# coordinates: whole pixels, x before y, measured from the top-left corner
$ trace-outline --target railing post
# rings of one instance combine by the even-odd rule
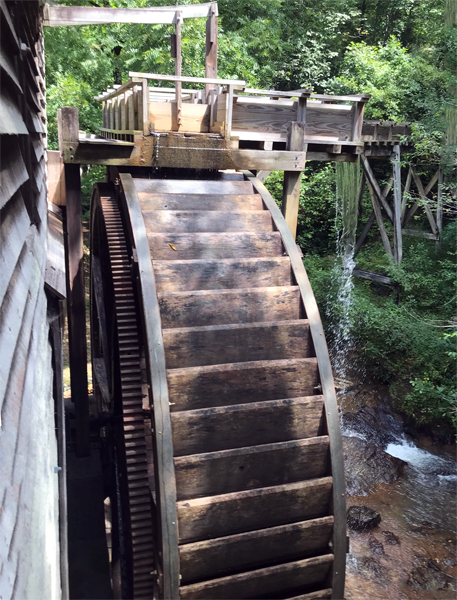
[[[205,69],[205,77],[210,78],[217,78],[217,48],[218,26],[218,20],[216,14],[216,5],[213,4],[210,9],[211,13],[206,22],[206,46]],[[216,84],[205,84],[206,103],[209,104],[209,99],[210,93],[216,86]]]
[[[177,10],[175,20],[175,50],[176,54],[175,59],[175,76],[182,76],[182,61],[181,38],[182,12],[178,11]],[[175,85],[176,104],[177,114],[177,131],[180,128],[182,120],[182,83],[176,80]]]
[[[297,228],[299,205],[299,200],[301,176],[302,171],[285,171],[284,175],[282,205],[282,213],[291,232],[295,240]],[[304,122],[291,122],[288,137],[287,150],[292,151],[302,152],[307,150],[307,146],[304,142],[306,126]]]

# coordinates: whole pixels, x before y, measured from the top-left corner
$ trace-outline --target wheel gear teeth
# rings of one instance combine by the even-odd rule
[[[105,225],[113,283],[118,342],[119,346],[119,360],[123,417],[124,444],[127,449],[126,458],[127,483],[131,529],[133,599],[154,598],[155,581],[153,575],[155,564],[153,549],[152,510],[150,489],[148,479],[148,468],[144,419],[143,414],[143,399],[138,322],[132,315],[136,315],[136,309],[129,254],[118,203],[115,199],[108,197],[100,197]],[[144,549],[145,537],[151,541],[148,549]],[[141,504],[137,501],[141,496]]]

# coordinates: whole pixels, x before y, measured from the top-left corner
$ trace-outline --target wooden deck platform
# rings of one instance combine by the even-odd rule
[[[312,94],[306,90],[288,91],[247,89],[244,81],[138,73],[130,73],[130,79],[117,89],[111,88],[97,98],[102,102],[103,121],[99,136],[80,133],[78,140],[62,139],[63,156],[65,163],[206,169],[237,169],[303,171],[306,160],[355,161],[362,151],[373,157],[391,156],[392,148],[407,132],[406,124],[371,122],[363,122],[364,105],[369,99],[369,95],[333,96]],[[172,82],[175,87],[150,87],[151,82]],[[194,89],[199,85],[214,86],[207,95],[204,89]],[[193,84],[191,89],[182,89],[182,84]],[[298,135],[295,123],[302,124]]]

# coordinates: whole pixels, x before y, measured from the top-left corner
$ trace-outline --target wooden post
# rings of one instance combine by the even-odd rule
[[[225,135],[226,139],[230,139],[231,135],[232,122],[233,114],[233,103],[234,99],[233,97],[234,93],[234,89],[233,85],[228,84],[228,92],[226,96],[227,108],[227,118],[225,130]]]
[[[218,19],[216,15],[216,5],[211,5],[211,15],[207,18],[206,25],[206,45],[205,68],[205,78],[217,78],[217,49],[218,27]],[[206,103],[209,103],[211,90],[216,88],[216,84],[205,84]]]
[[[87,383],[87,360],[85,298],[82,226],[80,164],[65,164],[65,184],[66,204],[65,237],[67,293],[67,313],[68,321],[71,394],[75,406],[76,428],[76,452],[79,457],[90,455],[89,422],[89,407]],[[63,142],[71,142],[78,143],[79,137],[79,126],[78,109],[73,107],[65,107],[58,110],[58,118],[59,140]]]
[[[393,149],[392,157],[394,185],[394,261],[401,264],[402,258],[402,235],[401,212],[402,197],[401,192],[401,180],[400,157],[400,147],[397,143]]]
[[[362,129],[363,122],[364,108],[365,103],[360,101],[355,104],[353,108],[352,134],[352,141],[356,142],[360,141]]]
[[[380,230],[381,236],[385,251],[389,256],[393,256],[391,247],[382,216],[380,203],[378,202],[378,198],[373,189],[369,179],[368,180],[368,187],[370,194],[373,206],[373,210]]]
[[[439,238],[436,245],[439,249],[441,245],[441,239],[443,223],[443,201],[442,194],[443,176],[443,172],[440,166],[439,170],[438,181],[437,209],[436,212],[436,224],[438,232]]]
[[[49,295],[48,300],[48,309],[51,322],[52,347],[53,351],[54,384],[57,433],[57,447],[59,472],[58,477],[59,499],[59,546],[61,581],[61,600],[69,600],[68,547],[68,528],[66,470],[66,438],[65,419],[63,373],[63,352],[62,329],[60,318],[63,311],[63,302]]]
[[[142,82],[141,95],[142,99],[141,104],[141,127],[143,131],[143,135],[149,135],[149,115],[148,111],[149,97],[149,93],[148,80],[144,78]]]
[[[181,37],[182,13],[177,10],[175,20],[175,46],[176,50],[175,65],[175,76],[182,76],[182,60]],[[180,128],[182,120],[182,83],[176,80],[175,85],[176,104],[177,116],[177,131]]]
[[[285,171],[284,175],[282,205],[282,213],[295,240],[297,228],[299,204],[299,199],[301,175],[302,171]],[[301,122],[291,122],[288,135],[287,150],[301,152],[307,149],[304,144],[305,132],[305,123]]]

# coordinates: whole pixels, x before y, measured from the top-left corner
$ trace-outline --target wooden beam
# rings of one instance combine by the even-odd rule
[[[69,600],[68,545],[68,526],[67,503],[66,434],[64,398],[63,369],[63,349],[62,328],[60,322],[60,318],[63,311],[63,303],[55,298],[48,298],[48,313],[51,323],[51,339],[53,359],[52,359],[54,374],[54,395],[56,416],[57,446],[58,465],[60,469],[58,475],[59,505],[59,548],[61,579],[61,594],[62,600]]]
[[[182,11],[176,11],[175,28],[175,76],[180,77],[182,73],[182,60],[181,39]],[[182,82],[176,80],[175,86],[176,102],[177,125],[176,130],[179,130],[182,120]]]
[[[303,97],[305,98],[310,97],[311,94],[309,90],[303,90],[287,92],[283,91],[271,90],[265,90],[259,89],[245,88],[242,93],[253,95],[263,95],[271,97],[275,97],[282,98],[280,97],[293,98],[299,98]]]
[[[237,88],[241,88],[245,86],[245,81],[241,80],[237,80],[225,79],[181,76],[157,74],[145,73],[129,72],[129,77],[133,78],[154,80],[159,81],[179,81],[185,83],[197,83],[223,85],[232,85]],[[184,5],[180,5],[180,7],[184,7]]]
[[[427,187],[427,190],[424,190],[422,183],[419,176],[416,171],[414,166],[411,167],[412,175],[413,179],[419,193],[421,199],[424,203],[423,207],[431,227],[433,233],[437,235],[438,231],[436,224],[433,214],[428,204],[427,194],[431,189],[436,181],[438,180],[439,174],[439,170],[435,174],[431,181]],[[405,225],[408,221],[412,215],[405,219]]]
[[[372,170],[368,160],[365,155],[366,154],[361,154],[360,157],[361,163],[370,187],[375,195],[378,201],[384,209],[390,221],[393,222],[393,214],[391,208],[383,197],[380,189]]]
[[[352,141],[360,141],[363,123],[364,107],[366,100],[362,100],[364,101],[359,101],[354,105],[353,110],[353,116],[351,137]]]
[[[233,114],[233,105],[234,101],[233,96],[233,92],[234,90],[232,85],[228,85],[228,92],[226,95],[226,106],[227,108],[226,115],[225,134],[226,139],[230,139],[231,135],[232,124]]]
[[[364,103],[368,102],[372,95],[367,94],[355,95],[349,95],[343,96],[333,95],[311,94],[310,98],[317,100],[320,100],[326,102],[339,101],[348,102],[346,101],[355,102],[364,102]]]
[[[357,255],[361,248],[364,242],[366,237],[375,221],[375,213],[376,212],[372,211],[363,230],[356,243],[354,250],[353,259]],[[388,198],[387,197],[393,184],[393,175],[389,179],[389,180],[383,189],[382,194],[384,198]],[[361,205],[362,199],[366,181],[365,175],[363,173],[359,195],[359,208]]]
[[[299,201],[301,175],[302,171],[285,171],[284,175],[282,203],[282,213],[289,228],[295,240],[296,237],[297,225],[298,221]],[[306,151],[304,141],[306,124],[302,122],[291,122],[290,126],[287,146],[289,151],[293,151],[302,152]]]
[[[441,247],[441,239],[443,223],[443,199],[442,194],[443,176],[443,172],[440,166],[439,170],[438,187],[437,209],[436,214],[436,223],[438,231],[439,239],[437,242],[437,247]]]
[[[357,240],[354,250],[353,258],[355,258],[359,252],[376,218],[374,210],[372,211],[366,223],[362,232]]]
[[[117,23],[160,24],[174,24],[176,10],[176,6],[167,6],[147,8],[111,8],[80,6],[52,6],[45,3],[44,16],[44,26],[47,27],[102,24]],[[182,18],[207,18],[215,8],[217,17],[217,3],[204,3],[200,4],[180,5],[182,13]]]
[[[401,217],[402,223],[404,226],[404,221],[407,203],[412,177],[411,168],[409,168],[408,171],[407,178],[403,192],[402,202],[401,207]]]
[[[394,259],[396,263],[401,263],[402,259],[402,236],[401,213],[401,205],[402,201],[401,192],[401,180],[400,157],[400,146],[395,144],[392,156],[394,185]]]
[[[358,269],[353,269],[353,275],[366,279],[379,283],[387,285],[392,285],[393,281],[390,277],[370,271]]]
[[[216,15],[217,13],[217,3],[211,11],[211,15],[207,19],[206,23],[205,64],[205,77],[211,79],[217,78],[217,60],[218,38],[218,20]],[[211,90],[215,88],[217,85],[210,83],[205,84],[206,103],[209,103],[209,98]]]
[[[373,210],[380,230],[381,236],[385,251],[389,256],[393,256],[392,251],[385,227],[381,211],[381,207],[378,198],[373,189],[369,179],[367,177],[368,183],[368,187],[370,194],[373,206]]]
[[[148,111],[149,95],[147,80],[145,78],[142,82],[141,90],[140,92],[142,97],[141,108],[142,109],[141,116],[141,124],[144,136],[149,135],[149,115]]]
[[[439,240],[439,236],[440,235],[427,232],[417,230],[413,229],[408,229],[404,228],[402,231],[404,235],[406,235],[419,238],[428,239],[437,241]]]
[[[71,394],[75,406],[76,428],[76,451],[78,456],[88,456],[90,452],[89,427],[89,405],[87,383],[87,358],[84,271],[83,240],[82,226],[80,164],[65,164],[65,179],[66,213],[65,225],[67,292],[67,307],[69,342],[69,351]],[[79,124],[78,109],[73,107],[65,107],[58,110],[59,139],[63,141],[74,145],[75,150],[79,139]]]

